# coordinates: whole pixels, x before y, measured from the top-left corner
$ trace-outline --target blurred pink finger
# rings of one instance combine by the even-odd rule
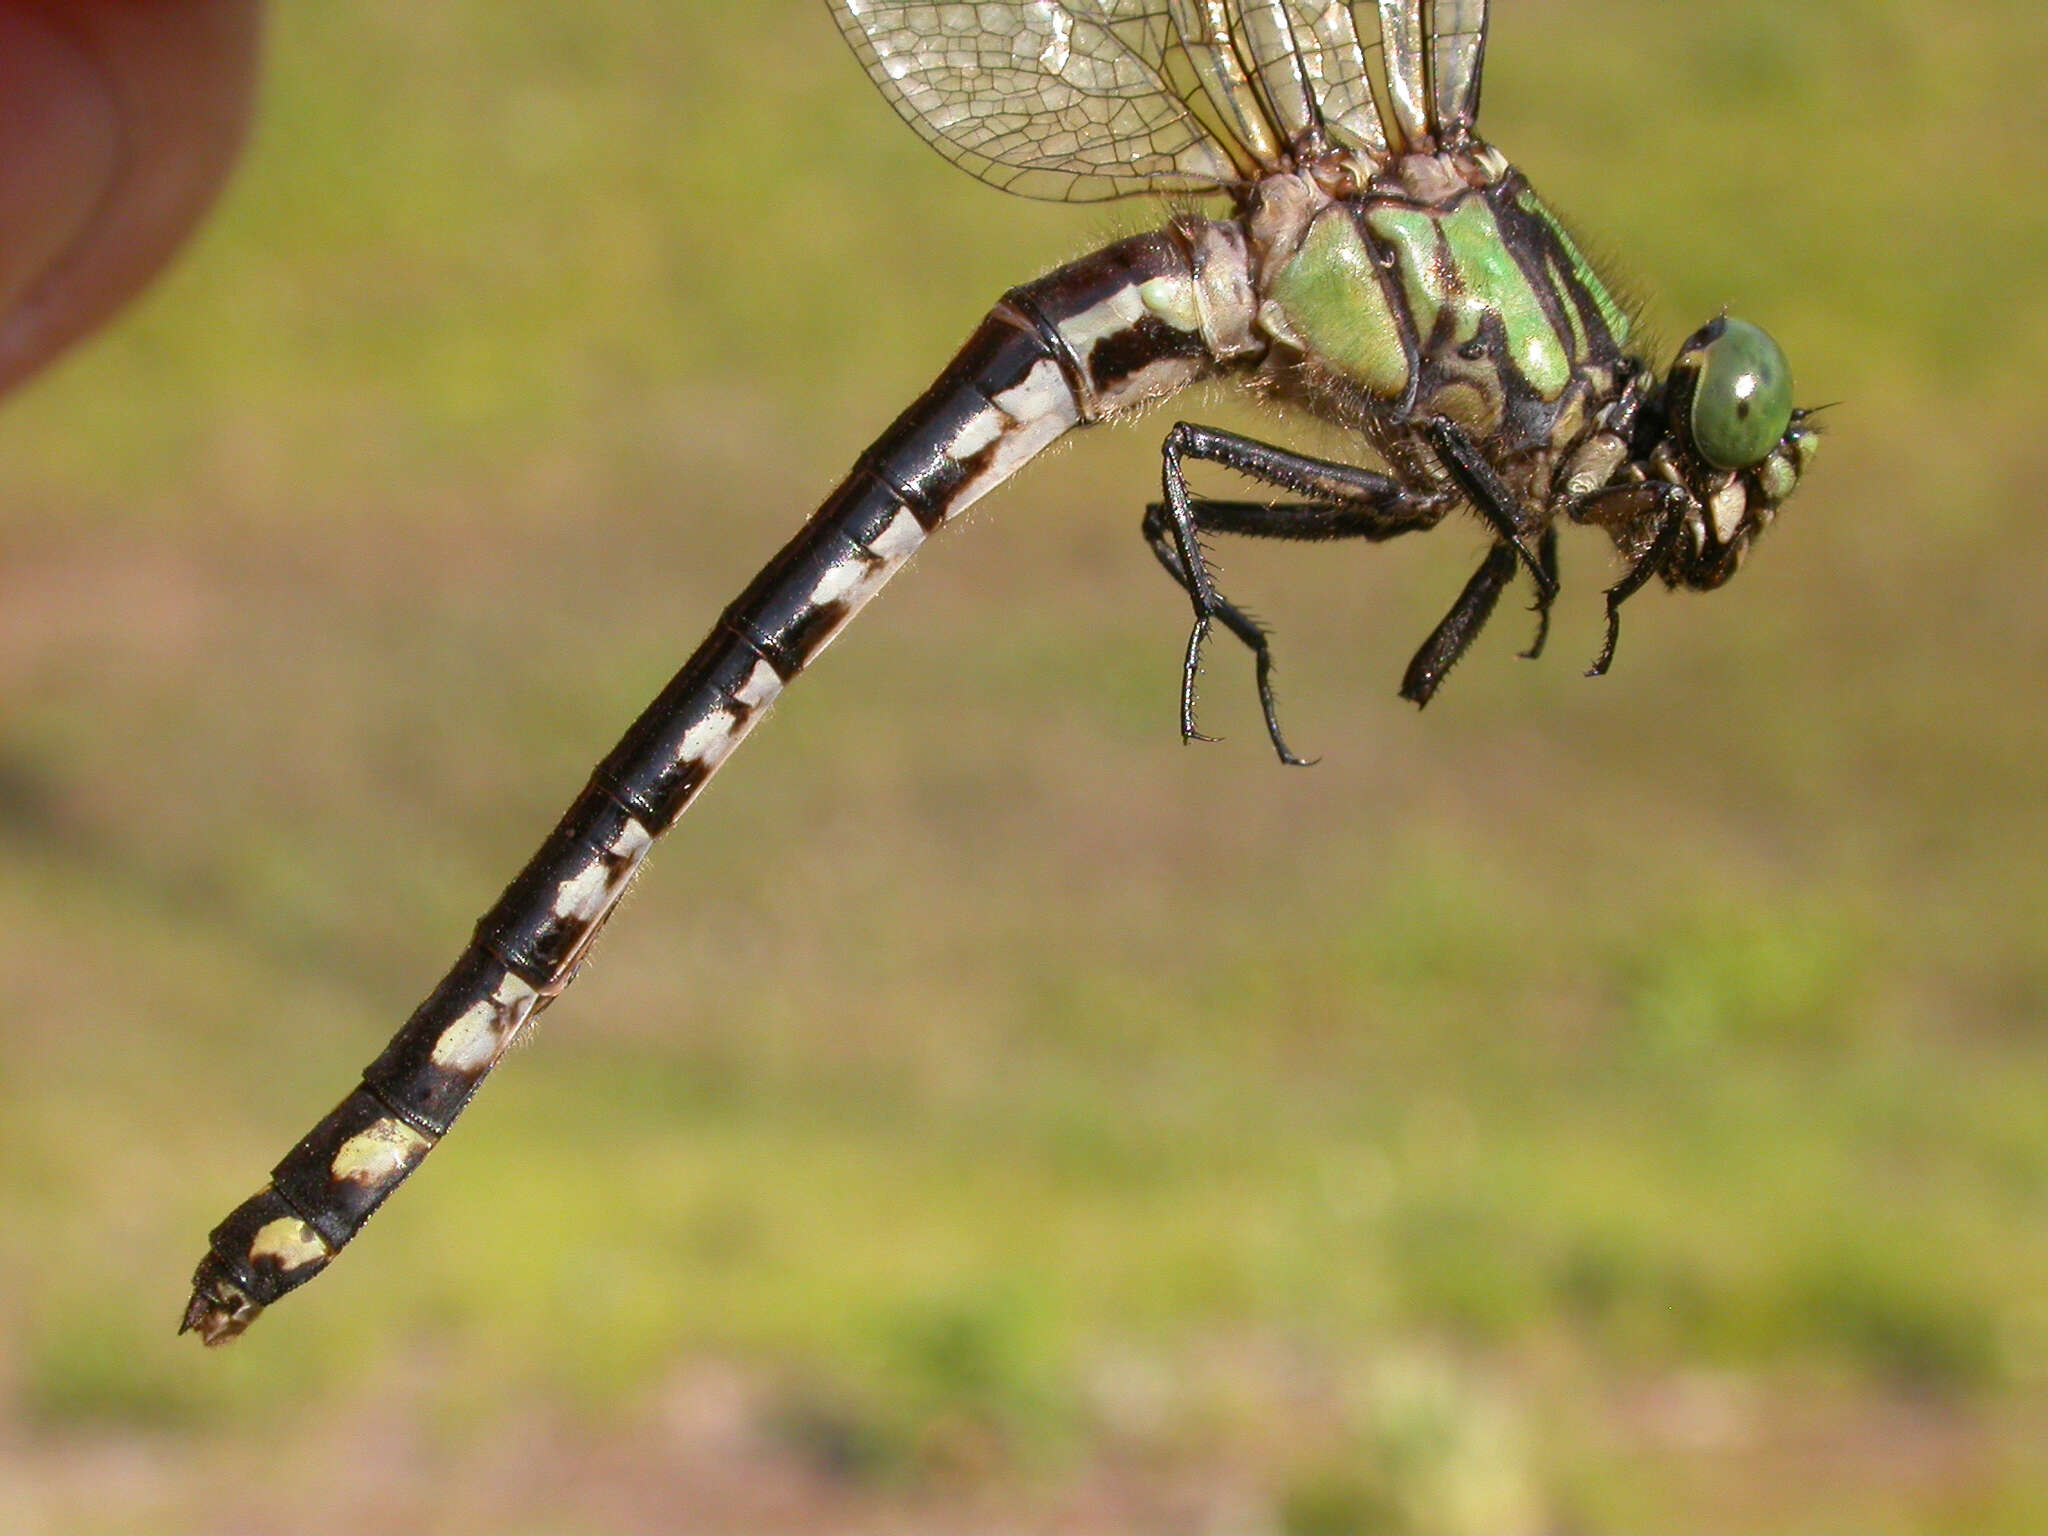
[[[241,143],[252,103],[258,32],[258,0],[0,0],[0,391],[16,385],[108,318],[157,274],[195,226],[221,186]]]

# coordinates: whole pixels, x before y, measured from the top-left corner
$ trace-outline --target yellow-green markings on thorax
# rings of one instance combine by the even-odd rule
[[[1580,305],[1572,294],[1569,282],[1554,253],[1544,256],[1544,274],[1553,292],[1558,295],[1571,333],[1570,341],[1572,357],[1584,362],[1590,355],[1590,338]]]
[[[1482,195],[1471,195],[1447,210],[1381,206],[1368,211],[1367,224],[1373,235],[1396,251],[1404,292],[1418,335],[1432,336],[1442,316],[1448,314],[1450,342],[1459,347],[1475,339],[1486,314],[1499,316],[1510,362],[1533,393],[1545,401],[1558,401],[1573,377],[1571,343],[1553,325],[1540,296],[1510,250],[1491,205]]]
[[[1316,217],[1296,252],[1271,283],[1270,294],[1298,344],[1321,363],[1363,385],[1376,399],[1400,399],[1409,385],[1408,347],[1389,298],[1381,287],[1376,266],[1349,209],[1340,205],[1327,208]]]
[[[1515,200],[1519,208],[1542,221],[1571,264],[1571,279],[1592,298],[1617,351],[1625,347],[1630,329],[1630,318],[1605,285],[1560,221],[1529,188],[1524,187]]]

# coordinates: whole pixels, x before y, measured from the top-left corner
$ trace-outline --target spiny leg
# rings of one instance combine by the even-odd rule
[[[1548,638],[1552,605],[1558,589],[1557,534],[1554,525],[1545,528],[1537,547],[1538,564],[1548,577],[1548,586],[1538,583],[1537,598],[1532,610],[1538,619],[1536,633],[1529,647],[1518,654],[1522,659],[1535,660],[1541,656]]]
[[[1277,704],[1271,685],[1272,653],[1269,635],[1263,625],[1212,589],[1213,613],[1254,654],[1256,685],[1267,728],[1283,762],[1291,766],[1305,766],[1315,759],[1301,759],[1286,746],[1277,721]],[[1149,504],[1142,530],[1157,560],[1183,589],[1193,595],[1193,585],[1170,534],[1163,503]],[[1210,740],[1192,733],[1189,700],[1183,695],[1183,738]],[[1202,511],[1208,504],[1198,500],[1192,502],[1198,527],[1202,526]]]
[[[1593,495],[1575,515],[1588,522],[1606,522],[1610,515],[1600,509],[1649,500],[1656,506],[1646,514],[1657,528],[1650,542],[1623,577],[1605,591],[1606,631],[1601,650],[1585,676],[1600,677],[1609,669],[1618,643],[1620,606],[1668,563],[1683,535],[1688,510],[1694,505],[1693,498],[1682,488],[1663,481],[1615,488]]]
[[[1436,526],[1456,500],[1448,493],[1416,493],[1381,475],[1390,487],[1383,503],[1349,503],[1332,500],[1277,502],[1190,497],[1198,531],[1302,542],[1330,542],[1355,539],[1378,542]],[[1155,527],[1163,538],[1168,528],[1166,505],[1155,502],[1147,507],[1148,539]]]
[[[1518,553],[1507,543],[1493,545],[1450,609],[1411,659],[1403,678],[1399,696],[1419,706],[1425,706],[1491,616],[1502,590],[1514,578]],[[1547,613],[1548,599],[1539,599],[1539,611]],[[1539,633],[1537,648],[1541,647],[1542,637]]]
[[[1541,602],[1547,604],[1557,591],[1554,559],[1548,562],[1538,550],[1531,549],[1522,534],[1519,502],[1464,432],[1453,423],[1434,417],[1422,428],[1448,474],[1501,540],[1514,550],[1535,581]]]
[[[1189,596],[1196,615],[1184,659],[1181,718],[1183,739],[1208,740],[1195,728],[1195,690],[1202,648],[1212,619],[1220,620],[1254,653],[1258,691],[1270,739],[1284,764],[1304,764],[1284,743],[1271,684],[1272,654],[1266,630],[1218,592],[1203,557],[1199,537],[1205,532],[1308,541],[1360,538],[1378,541],[1436,524],[1454,500],[1442,491],[1417,491],[1385,474],[1316,459],[1215,429],[1181,422],[1171,430],[1162,446],[1164,501],[1148,507],[1142,531],[1161,564]],[[1316,500],[1295,505],[1203,500],[1189,496],[1182,459],[1206,460]]]
[[[1196,498],[1191,502],[1199,530],[1309,540],[1355,537],[1378,541],[1434,524],[1435,518],[1418,519],[1409,511],[1392,514],[1380,507],[1356,507],[1330,503],[1269,504]],[[1426,704],[1491,616],[1499,595],[1514,575],[1518,554],[1509,544],[1496,544],[1448,613],[1415,655],[1404,675],[1401,696],[1419,705]],[[1536,634],[1521,658],[1537,660],[1545,647],[1558,583],[1558,539],[1555,526],[1545,528],[1535,548],[1537,566],[1548,582],[1539,582],[1533,611],[1537,617]],[[1262,703],[1266,705],[1269,730],[1276,730],[1269,684],[1270,652],[1264,629],[1225,599],[1216,615],[1256,653]],[[1172,544],[1166,538],[1165,508],[1156,502],[1149,507],[1143,531],[1162,565],[1186,588]]]
[[[1308,541],[1360,538],[1377,542],[1433,525],[1442,515],[1441,508],[1419,515],[1407,509],[1393,514],[1382,508],[1323,502],[1277,504],[1192,498],[1190,504],[1198,531]],[[1272,683],[1273,655],[1268,630],[1256,619],[1217,592],[1214,614],[1254,654],[1257,690],[1269,735],[1284,763],[1301,767],[1317,760],[1301,758],[1285,745],[1280,728]],[[1184,591],[1191,588],[1170,529],[1164,503],[1150,503],[1141,530],[1159,563]]]

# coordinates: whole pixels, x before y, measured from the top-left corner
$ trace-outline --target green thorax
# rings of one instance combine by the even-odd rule
[[[1539,443],[1551,436],[1563,415],[1579,417],[1588,389],[1597,395],[1610,378],[1627,342],[1629,319],[1557,220],[1516,172],[1434,202],[1376,195],[1329,202],[1314,213],[1294,250],[1266,276],[1266,329],[1304,354],[1315,368],[1363,394],[1369,408],[1393,422],[1419,415],[1446,415],[1479,432]]]

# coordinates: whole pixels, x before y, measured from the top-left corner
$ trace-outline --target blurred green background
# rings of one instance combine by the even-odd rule
[[[1278,625],[1286,717],[1319,768],[1282,772],[1262,742],[1243,656],[1218,645],[1203,717],[1228,743],[1183,749],[1172,723],[1185,609],[1136,536],[1167,420],[1274,426],[1223,400],[1077,441],[939,540],[790,698],[664,850],[581,984],[335,1270],[223,1353],[171,1335],[205,1231],[353,1080],[615,736],[737,589],[1006,288],[1157,215],[1030,205],[976,186],[903,130],[814,3],[355,1],[278,9],[257,142],[219,217],[140,311],[0,417],[0,1526],[9,1532],[1161,1532],[1243,1536],[2033,1532],[2048,1529],[2048,606],[2043,603],[2048,124],[2034,80],[2048,25],[2033,3],[1499,0],[1487,128],[1633,285],[1667,345],[1726,302],[1780,336],[1808,402],[1842,399],[1814,477],[1730,589],[1635,603],[1612,677],[1585,682],[1608,556],[1575,536],[1551,657],[1531,667],[1510,614],[1421,717],[1393,696],[1401,665],[1471,568],[1476,527],[1382,549],[1220,549],[1229,587]]]

